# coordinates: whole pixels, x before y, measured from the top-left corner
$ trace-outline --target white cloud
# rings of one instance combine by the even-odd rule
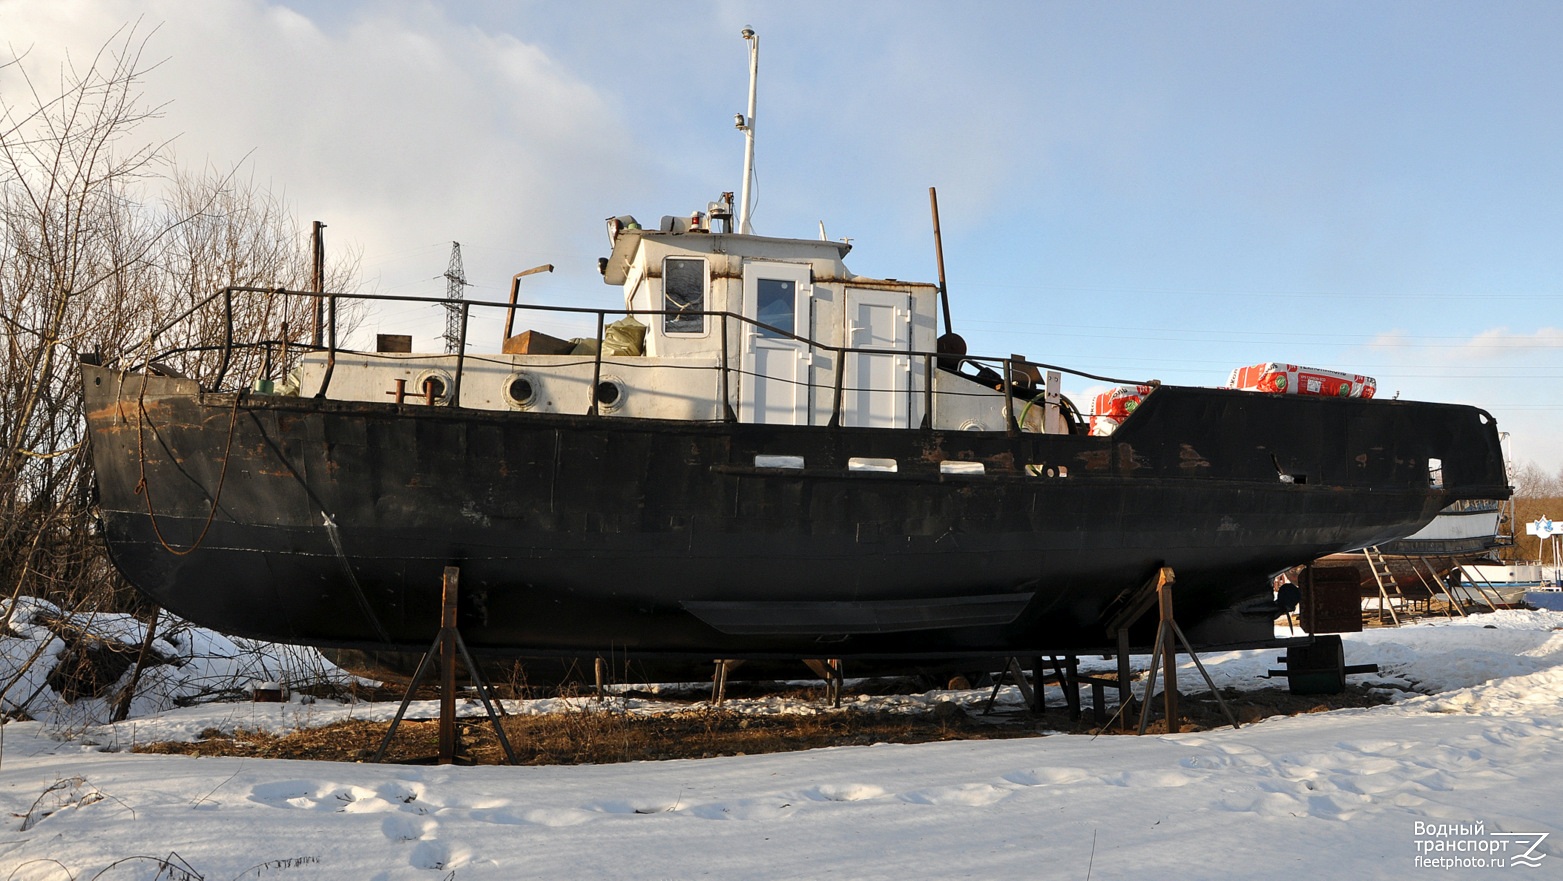
[[[500,298],[512,273],[540,262],[556,262],[564,277],[609,294],[596,276],[594,254],[579,252],[581,231],[595,230],[611,209],[578,198],[583,191],[632,191],[640,170],[631,138],[618,125],[613,96],[602,94],[556,63],[542,47],[452,22],[435,6],[366,7],[331,33],[292,10],[253,0],[207,0],[196,7],[176,0],[34,3],[0,0],[0,21],[14,50],[33,49],[26,62],[33,71],[48,71],[67,53],[80,60],[127,22],[149,35],[147,60],[167,59],[145,78],[146,97],[153,104],[168,102],[162,118],[147,124],[146,138],[172,137],[179,162],[227,169],[249,154],[255,178],[286,194],[301,218],[326,221],[328,247],[361,246],[366,280],[394,293],[439,295],[450,240],[463,241],[468,279],[479,285],[472,297]]]
[[[1399,330],[1376,334],[1367,346],[1386,360],[1396,363],[1446,367],[1454,363],[1473,365],[1489,364],[1500,366],[1533,361],[1540,359],[1550,361],[1555,369],[1563,369],[1563,330],[1552,327],[1542,327],[1532,331],[1513,331],[1506,327],[1494,327],[1466,337],[1415,335]]]

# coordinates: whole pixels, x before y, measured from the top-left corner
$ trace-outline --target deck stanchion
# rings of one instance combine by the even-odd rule
[[[1014,408],[1014,400],[1012,380],[1013,362],[1007,358],[1002,361],[1003,372],[1001,380],[1003,384],[1005,430],[1007,435],[1014,437],[1018,436],[1020,431]]]
[[[728,335],[729,331],[728,320],[729,313],[725,312],[720,313],[721,319],[721,371],[720,375],[722,406],[722,417],[725,422],[736,422],[737,418],[732,406],[730,388],[730,369]]]
[[[828,425],[833,428],[840,426],[843,395],[845,359],[845,350],[840,348],[835,350],[836,362],[833,389],[832,413]]]
[[[223,380],[230,366],[233,346],[233,296],[231,287],[223,290],[224,304],[224,339],[221,359],[217,373],[212,385],[212,391],[220,391]]]
[[[462,383],[470,306],[470,302],[463,300],[460,311],[460,318],[459,343],[451,392],[448,407],[458,407]]]
[[[922,427],[931,430],[934,425],[934,400],[933,387],[935,374],[934,369],[934,355],[924,355],[924,402],[925,410],[922,422]]]
[[[599,311],[597,315],[596,350],[594,357],[594,370],[592,384],[590,391],[590,404],[588,415],[595,416],[599,415],[598,388],[601,382],[602,357],[605,329],[605,314]]]
[[[326,297],[328,318],[327,326],[328,334],[327,358],[320,388],[314,397],[321,399],[325,398],[334,370],[336,360],[337,338],[336,330],[337,326],[337,302],[336,295],[320,295]]]

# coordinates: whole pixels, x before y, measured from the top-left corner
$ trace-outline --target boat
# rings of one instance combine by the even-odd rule
[[[1473,603],[1494,608],[1524,608],[1528,603],[1528,594],[1559,591],[1558,567],[1545,565],[1544,559],[1512,561],[1501,561],[1485,557],[1461,565],[1459,582]],[[1526,525],[1526,533],[1539,537],[1541,550],[1544,556],[1550,549],[1554,558],[1557,554],[1557,540],[1563,529],[1549,518],[1544,517]]]
[[[1459,500],[1444,509],[1426,526],[1412,534],[1377,546],[1381,553],[1405,557],[1454,558],[1486,554],[1497,548],[1512,544],[1512,538],[1503,531],[1501,501],[1496,499]]]
[[[938,352],[933,337],[935,286],[855,277],[842,264],[845,244],[675,228],[657,231],[619,228],[605,278],[626,288],[626,311],[645,318],[645,355],[604,355],[604,331],[593,355],[309,353],[293,395],[213,388],[151,368],[82,365],[103,527],[115,562],[129,581],[172,612],[227,633],[285,642],[364,649],[420,648],[436,629],[442,568],[459,565],[468,643],[492,651],[668,653],[693,656],[920,656],[1100,649],[1111,642],[1102,622],[1115,602],[1163,565],[1176,570],[1184,629],[1207,645],[1262,640],[1273,614],[1267,576],[1292,565],[1416,532],[1455,500],[1507,494],[1493,418],[1466,405],[1280,395],[1161,385],[1109,436],[1091,436],[1058,396],[1023,381],[1028,364],[1001,358],[996,372]],[[657,310],[680,260],[694,264],[704,308]],[[1020,415],[1034,403],[1057,431],[1022,431]],[[425,396],[392,398],[396,387],[424,388]]]
[[[1527,593],[1546,589],[1546,583],[1540,563],[1509,563],[1488,561],[1469,563],[1459,566],[1460,576],[1453,585],[1457,592],[1463,592],[1473,604],[1495,608],[1521,608],[1525,606]]]
[[[847,268],[848,242],[753,234],[744,201],[730,194],[647,226],[625,214],[607,220],[610,254],[598,262],[604,281],[623,290],[622,310],[516,304],[517,274],[509,303],[460,302],[460,344],[452,354],[349,350],[336,344],[338,304],[444,300],[229,287],[196,304],[220,322],[245,295],[287,296],[318,305],[328,327],[294,373],[236,377],[226,368],[242,350],[266,349],[270,366],[288,362],[276,341],[225,339],[217,378],[200,381],[171,368],[187,350],[173,345],[142,363],[81,364],[103,533],[119,571],[157,604],[200,625],[256,639],[369,652],[422,651],[439,629],[445,567],[459,569],[461,633],[477,654],[682,658],[930,658],[1117,651],[1109,621],[1164,566],[1176,572],[1177,620],[1196,647],[1270,645],[1276,611],[1269,576],[1322,557],[1416,533],[1455,502],[1508,498],[1496,423],[1486,411],[1466,405],[1178,386],[1137,379],[1137,406],[1108,432],[1094,434],[1060,389],[1063,375],[1123,383],[1014,356],[977,358],[952,334],[946,285],[933,283],[858,276]],[[578,341],[507,328],[499,352],[477,352],[466,332],[469,311],[483,307],[521,318],[574,314],[597,329]],[[1133,646],[1149,647],[1157,622],[1144,619],[1128,633]]]
[[[1448,589],[1456,585],[1450,574],[1463,564],[1485,561],[1494,550],[1514,543],[1505,529],[1502,501],[1490,499],[1460,499],[1441,510],[1433,520],[1412,534],[1353,551],[1332,554],[1316,562],[1322,565],[1355,568],[1360,585],[1363,610],[1382,613],[1387,605],[1400,606],[1407,602],[1424,603],[1430,600],[1455,600],[1466,604],[1476,602],[1475,596],[1456,591],[1452,597]]]

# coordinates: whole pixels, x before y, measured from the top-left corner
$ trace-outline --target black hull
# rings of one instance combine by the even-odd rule
[[[1110,438],[652,421],[200,393],[187,381],[120,374],[84,367],[104,526],[114,559],[129,580],[166,608],[201,624],[243,636],[321,646],[422,651],[434,635],[443,567],[461,567],[463,635],[476,650],[508,654],[621,654],[701,657],[924,657],[1096,650],[1110,646],[1101,616],[1114,600],[1165,564],[1176,570],[1178,618],[1195,642],[1210,645],[1252,642],[1270,637],[1269,572],[1412,533],[1455,499],[1507,497],[1496,428],[1482,411],[1454,405],[1274,396],[1217,390],[1162,387]],[[848,471],[852,456],[896,459],[897,474]],[[803,456],[804,470],[754,468],[756,454]],[[940,474],[943,459],[981,461],[984,476]],[[1442,460],[1442,486],[1429,485],[1428,460]]]

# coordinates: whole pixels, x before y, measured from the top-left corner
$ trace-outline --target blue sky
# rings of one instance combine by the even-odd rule
[[[560,271],[527,280],[524,297],[610,307],[619,297],[596,276],[605,216],[685,214],[740,184],[742,141],[731,122],[746,100],[745,24],[761,34],[757,233],[853,239],[848,265],[859,274],[933,280],[935,269],[926,189],[938,186],[956,328],[978,353],[1015,354],[1117,376],[1219,386],[1234,366],[1277,360],[1376,376],[1382,396],[1476,403],[1497,415],[1518,459],[1563,467],[1563,320],[1557,312],[1563,287],[1563,52],[1563,6],[1555,3],[457,3],[63,0],[53,5],[0,0],[0,32],[13,50],[34,46],[33,63],[94,48],[119,24],[140,18],[162,67],[147,77],[147,98],[168,104],[157,133],[174,135],[180,162],[228,167],[244,158],[255,179],[285,192],[300,215],[329,223],[328,246],[360,249],[366,282],[380,292],[440,295],[450,240],[461,240],[473,298],[501,299],[513,272],[548,261]],[[443,324],[433,315],[388,317],[368,330],[415,332],[430,347]],[[1065,381],[1077,401],[1101,387]]]

